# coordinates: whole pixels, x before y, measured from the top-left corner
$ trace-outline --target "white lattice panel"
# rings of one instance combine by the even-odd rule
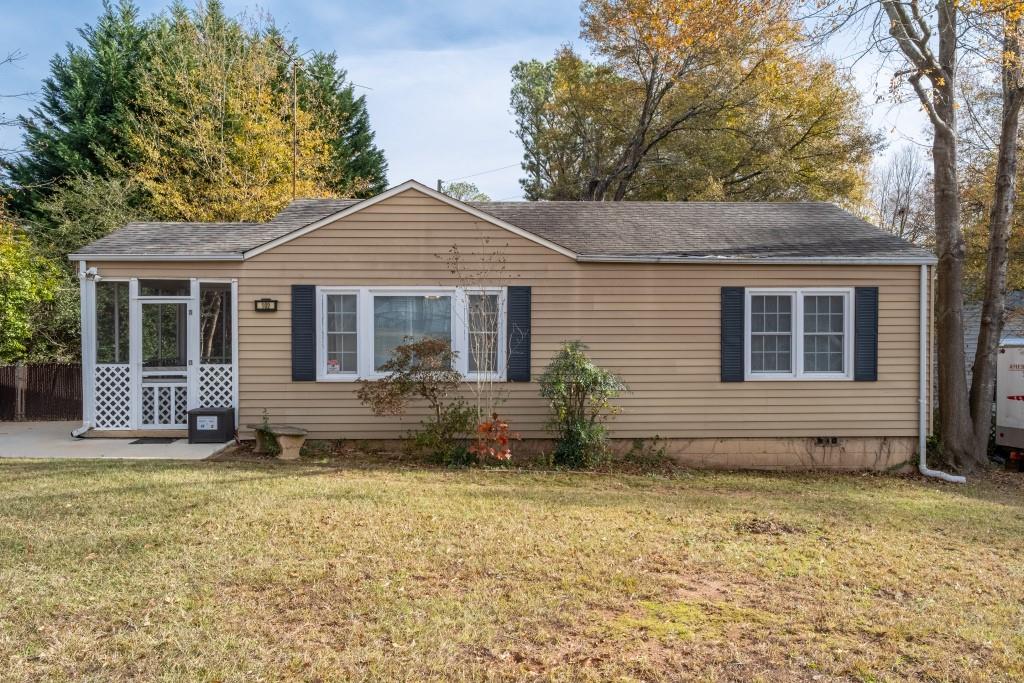
[[[187,388],[186,384],[168,383],[150,383],[142,385],[142,403],[141,418],[142,426],[168,427],[173,426],[184,426],[187,422]]]
[[[233,388],[232,365],[228,364],[201,364],[199,379],[199,397],[198,406],[206,408],[233,407]]]
[[[173,423],[180,424],[187,424],[188,419],[187,406],[187,387],[184,386],[173,389],[174,395],[173,401],[174,409]]]
[[[156,402],[156,387],[149,385],[142,386],[142,401],[141,420],[142,424],[150,425],[155,424],[156,420],[155,412]]]
[[[177,424],[174,418],[173,412],[175,388],[171,387],[160,386],[157,389],[159,401],[158,420],[158,424],[165,425],[170,425]]]
[[[94,399],[94,428],[99,429],[130,429],[130,378],[129,365],[100,364],[95,366]]]

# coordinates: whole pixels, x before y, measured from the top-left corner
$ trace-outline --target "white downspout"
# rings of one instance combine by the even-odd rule
[[[934,470],[928,468],[926,459],[927,439],[927,417],[929,408],[927,391],[929,366],[927,349],[928,329],[928,265],[920,265],[920,276],[919,297],[920,301],[919,320],[919,433],[918,441],[919,470],[922,475],[936,478],[953,483],[966,483],[965,477]]]

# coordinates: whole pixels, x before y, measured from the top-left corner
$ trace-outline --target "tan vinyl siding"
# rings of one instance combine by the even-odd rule
[[[598,362],[622,375],[633,391],[621,399],[622,413],[611,424],[613,436],[683,438],[715,437],[914,436],[917,428],[918,266],[825,266],[580,263],[412,190],[408,191],[240,263],[94,263],[105,276],[186,277],[238,277],[239,285],[240,422],[256,422],[265,408],[275,421],[305,425],[318,437],[393,438],[401,435],[416,419],[375,418],[358,402],[353,383],[292,382],[290,378],[290,287],[294,284],[371,286],[378,285],[456,285],[444,256],[456,243],[469,261],[488,239],[487,250],[500,249],[507,259],[509,278],[503,284],[531,285],[533,297],[533,376],[535,380],[564,340],[583,339]],[[721,286],[859,286],[879,286],[879,382],[799,381],[724,383],[719,382],[719,304]],[[525,437],[542,437],[547,408],[533,383],[510,383],[502,412]],[[252,301],[263,296],[280,300],[277,314],[255,314]]]

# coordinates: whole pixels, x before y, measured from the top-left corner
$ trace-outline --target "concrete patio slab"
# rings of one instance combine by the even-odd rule
[[[80,426],[80,422],[0,422],[0,458],[64,458],[202,460],[211,456],[223,448],[225,444],[189,444],[186,439],[179,439],[167,444],[132,444],[133,439],[94,438],[80,439],[71,436],[71,431]]]

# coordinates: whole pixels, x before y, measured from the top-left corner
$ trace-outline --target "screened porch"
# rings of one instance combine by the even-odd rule
[[[187,412],[193,408],[237,407],[237,284],[234,280],[188,279],[103,278],[90,269],[83,277],[82,302],[84,421],[90,428],[103,431],[124,430],[138,431],[187,428]]]

